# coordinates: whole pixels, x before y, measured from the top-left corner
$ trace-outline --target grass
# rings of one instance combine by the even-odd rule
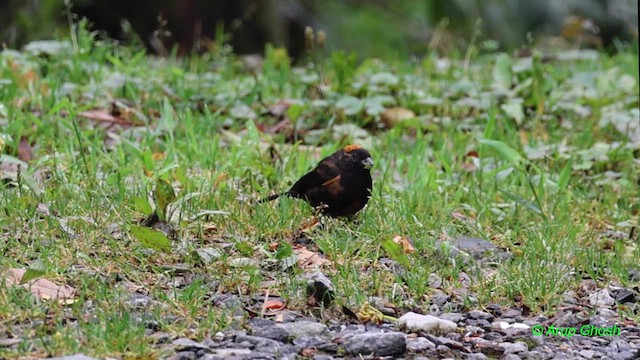
[[[138,49],[98,40],[80,23],[70,51],[42,56],[6,51],[0,54],[0,132],[5,162],[17,159],[22,138],[34,154],[28,165],[11,178],[2,167],[0,234],[0,268],[40,269],[42,278],[73,287],[78,292],[72,304],[43,300],[21,287],[0,285],[0,327],[4,336],[24,339],[16,348],[0,348],[0,356],[44,356],[82,352],[97,356],[161,356],[163,349],[153,345],[152,332],[202,339],[241,321],[230,308],[215,305],[221,294],[235,294],[249,302],[266,289],[286,299],[288,308],[308,313],[304,281],[297,277],[306,270],[295,265],[287,267],[272,245],[282,249],[313,211],[304,203],[286,198],[273,203],[255,206],[249,201],[286,188],[323,156],[352,141],[368,144],[375,162],[373,197],[365,211],[354,221],[326,219],[324,229],[310,232],[313,247],[332,262],[324,272],[334,280],[337,304],[363,304],[369,296],[387,297],[399,308],[417,306],[427,310],[435,289],[428,287],[430,273],[443,278],[442,292],[460,294],[468,310],[492,304],[528,306],[535,313],[553,313],[567,290],[579,291],[586,278],[601,288],[613,283],[632,288],[631,270],[638,270],[639,139],[615,126],[617,122],[632,127],[638,116],[638,48],[574,60],[542,62],[536,56],[530,65],[508,57],[509,67],[500,67],[495,53],[475,54],[465,69],[463,59],[453,58],[449,66],[435,57],[389,64],[367,59],[361,64],[338,52],[314,66],[292,67],[284,50],[269,47],[263,67],[249,70],[223,45],[218,52],[190,58],[153,58]],[[184,199],[176,220],[177,235],[168,254],[147,248],[129,230],[147,215],[147,198],[160,177],[172,183]],[[466,236],[486,239],[512,253],[511,259],[489,266],[447,257],[438,242]],[[281,99],[296,99],[286,112],[296,131],[268,135],[260,130],[278,123],[277,116],[261,115]],[[405,106],[419,116],[389,130],[379,128],[378,112],[388,106]],[[416,253],[390,255],[383,245],[397,234],[412,239]],[[124,129],[81,115],[92,108],[139,125]],[[368,130],[364,135],[341,136],[332,130],[350,122]],[[379,260],[387,257],[411,263],[405,272],[393,272]],[[522,104],[524,118],[510,115],[502,104]],[[206,247],[221,251],[208,263],[197,252]],[[130,300],[136,291],[154,301],[141,305]],[[188,221],[204,209],[227,212]],[[638,320],[638,314],[619,305],[620,314]],[[504,92],[494,85],[507,78],[513,81]],[[289,143],[270,152],[269,144]],[[320,147],[304,147],[318,138]],[[240,262],[240,258],[256,259],[255,263]]]

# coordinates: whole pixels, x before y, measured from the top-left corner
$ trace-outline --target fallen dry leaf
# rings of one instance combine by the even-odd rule
[[[21,286],[31,291],[32,294],[42,299],[47,300],[53,299],[63,301],[66,303],[75,296],[76,290],[68,285],[58,285],[49,280],[41,278],[32,280],[24,284],[20,285],[20,281],[27,270],[22,269],[10,268],[2,273],[1,277],[4,278],[8,286]]]
[[[113,116],[109,111],[101,110],[88,110],[80,113],[79,115],[92,120],[96,120],[102,122],[111,123],[128,126],[136,125],[132,121],[125,119]]]
[[[293,253],[297,255],[298,264],[301,268],[306,269],[318,267],[332,263],[322,255],[312,251],[308,250],[305,246],[293,248]]]
[[[404,253],[414,253],[415,249],[411,241],[408,237],[405,236],[395,235],[392,240],[397,244],[401,245],[402,248]]]

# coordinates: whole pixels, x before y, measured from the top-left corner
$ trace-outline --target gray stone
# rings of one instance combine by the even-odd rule
[[[578,354],[584,358],[588,359],[592,359],[594,357],[595,353],[595,351],[591,350],[581,350]]]
[[[254,330],[253,335],[276,340],[281,342],[285,342],[292,338],[319,336],[329,339],[330,335],[326,326],[326,325],[316,322],[308,321],[295,321],[297,322],[280,323],[270,326],[266,326],[260,327]]]
[[[197,360],[198,358],[197,354],[193,351],[178,351],[180,352],[176,352],[176,353],[173,357],[174,360]]]
[[[518,308],[509,308],[503,312],[501,316],[504,318],[514,318],[522,315],[522,309]]]
[[[189,350],[208,349],[209,347],[199,342],[197,342],[188,338],[178,338],[172,342],[172,345],[178,350]]]
[[[615,303],[615,299],[611,297],[607,289],[603,289],[599,291],[590,295],[589,296],[589,301],[591,305],[600,308],[607,307],[611,307]]]
[[[8,339],[0,339],[0,348],[3,347],[10,347],[21,343],[22,341],[22,339],[18,338],[10,338]]]
[[[280,342],[270,339],[262,337],[245,335],[238,335],[234,338],[236,343],[241,344],[244,342],[250,344],[250,346],[256,349],[262,349],[267,348],[277,350],[283,347],[285,345]]]
[[[59,357],[50,358],[49,360],[96,360],[98,359],[81,354],[76,354],[72,355]]]
[[[516,342],[514,343],[501,343],[500,346],[504,348],[504,354],[516,354],[528,351],[528,345],[523,342]]]
[[[148,296],[143,294],[137,293],[132,293],[130,296],[128,302],[127,300],[127,305],[132,308],[138,309],[142,309],[147,308],[153,304],[153,300]]]
[[[635,302],[635,296],[634,292],[628,289],[624,288],[620,289],[615,295],[615,299],[618,303]]]
[[[616,318],[618,317],[618,313],[608,308],[600,308],[598,312],[599,315],[605,318]]]
[[[521,357],[515,354],[511,353],[510,354],[506,354],[503,358],[502,356],[502,360],[521,360]]]
[[[464,350],[464,345],[461,343],[457,341],[444,337],[437,337],[429,335],[427,338],[428,339],[437,345],[443,345],[450,349],[460,350]]]
[[[254,336],[271,339],[280,342],[284,343],[290,340],[290,334],[284,329],[274,325],[270,326],[265,326],[253,329],[252,335]]]
[[[333,360],[334,358],[334,357],[329,355],[323,354],[316,354],[315,356],[314,354],[313,360]]]
[[[253,352],[249,349],[239,348],[229,348],[225,349],[216,349],[212,350],[213,355],[216,355],[226,359],[235,356],[245,356],[250,354]]]
[[[464,359],[469,360],[487,360],[487,356],[482,353],[469,353],[471,354],[466,354],[466,358],[465,356]]]
[[[444,313],[437,316],[441,319],[447,320],[451,321],[455,323],[458,323],[465,319],[465,317],[463,314],[459,313]]]
[[[423,351],[436,348],[436,345],[434,343],[423,337],[419,337],[415,338],[406,340],[406,351],[415,353],[419,352],[423,352]]]
[[[397,332],[389,332],[385,333],[379,332],[368,332],[370,333],[358,334],[346,340],[342,345],[346,353],[350,355],[364,355],[389,356],[400,355],[404,353],[406,349],[406,340],[404,334]]]
[[[430,287],[433,288],[441,288],[443,280],[442,281],[442,277],[437,274],[433,273],[430,273],[427,281]]]
[[[335,288],[330,279],[321,272],[319,271],[304,274],[304,278],[307,282],[307,295],[313,298],[317,304],[322,304],[327,307],[333,300],[335,293]]]
[[[448,295],[441,293],[437,293],[439,294],[435,294],[431,299],[431,302],[436,305],[440,307],[441,307],[445,304],[451,300],[451,297]]]
[[[571,327],[575,327],[579,325],[580,324],[580,320],[570,311],[569,311],[553,322],[554,327],[564,327],[562,328]]]
[[[489,314],[489,313],[478,310],[473,310],[468,313],[468,316],[473,319],[491,320],[493,319],[493,315]]]
[[[326,339],[321,338],[317,336],[311,336],[307,337],[302,337],[294,339],[293,342],[294,345],[300,348],[316,348],[321,347],[327,343]]]
[[[634,351],[622,351],[624,352],[620,352],[613,355],[613,359],[616,360],[629,360],[638,359],[638,351],[632,352]]]

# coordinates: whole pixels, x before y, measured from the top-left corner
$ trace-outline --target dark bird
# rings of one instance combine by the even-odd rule
[[[334,217],[345,216],[350,217],[354,215],[366,205],[371,195],[372,181],[370,170],[373,165],[373,161],[370,154],[367,150],[356,145],[348,145],[320,161],[316,167],[298,180],[287,192],[272,195],[259,201],[261,203],[274,200],[284,195],[305,200],[312,206],[323,214]]]

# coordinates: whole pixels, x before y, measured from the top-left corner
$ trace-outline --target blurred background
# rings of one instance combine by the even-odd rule
[[[311,27],[316,34],[321,30],[326,36],[325,47],[329,50],[343,49],[356,51],[360,57],[390,58],[423,55],[431,51],[446,52],[464,50],[472,41],[494,49],[511,50],[553,43],[554,47],[590,47],[614,51],[623,42],[638,41],[638,3],[634,0],[408,0],[401,1],[365,0],[159,0],[152,1],[134,0],[0,0],[0,40],[3,48],[18,49],[30,41],[65,37],[69,30],[69,24],[73,17],[87,17],[98,35],[147,47],[151,52],[163,55],[175,50],[182,55],[194,52],[205,52],[224,42],[231,45],[237,54],[262,53],[267,42],[286,48],[293,58],[299,58],[305,51],[305,27]]]

